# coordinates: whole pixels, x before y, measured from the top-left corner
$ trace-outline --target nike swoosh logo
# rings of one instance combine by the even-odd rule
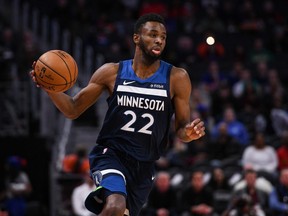
[[[136,81],[126,81],[126,79],[123,83],[123,85],[128,85],[134,83]]]

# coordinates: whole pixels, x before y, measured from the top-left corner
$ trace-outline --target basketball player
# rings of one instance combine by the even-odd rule
[[[135,25],[133,40],[136,47],[133,59],[121,61],[117,63],[109,63],[105,64],[95,71],[86,87],[73,97],[63,93],[53,93],[47,92],[56,107],[68,118],[75,119],[88,108],[95,103],[103,91],[109,91],[108,105],[109,105],[102,128],[98,137],[96,146],[92,150],[89,157],[91,174],[97,187],[86,199],[85,204],[88,209],[98,215],[129,215],[134,216],[138,215],[149,194],[154,177],[154,163],[159,157],[165,148],[170,126],[171,117],[175,112],[175,127],[177,136],[184,142],[189,142],[205,135],[204,123],[198,118],[190,122],[190,114],[189,101],[191,89],[191,84],[188,74],[184,69],[175,67],[161,60],[160,57],[166,43],[166,30],[163,18],[156,14],[146,14],[139,18]],[[31,74],[35,82],[34,72],[32,69]]]

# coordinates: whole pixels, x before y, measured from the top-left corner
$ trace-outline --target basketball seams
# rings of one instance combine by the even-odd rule
[[[59,86],[67,86],[67,84],[70,84],[74,82],[65,83],[61,84],[58,84],[50,83],[42,79],[38,76],[36,74],[37,81],[39,81],[39,80],[44,83],[50,85],[57,86],[61,87]]]
[[[47,82],[36,75],[36,80],[39,85],[47,90],[51,92],[55,92],[55,90],[51,90],[50,88],[57,87],[62,87],[62,89],[58,89],[58,91],[62,91],[65,90],[65,89],[67,85],[65,84],[52,84]],[[49,87],[46,85],[50,85]]]
[[[67,84],[67,79],[62,75],[60,75],[62,74],[56,71],[56,70],[52,68],[48,65],[42,60],[40,59],[42,58],[38,59],[38,61],[39,61],[44,65],[50,69],[52,71],[64,79]]]
[[[61,59],[64,63],[66,67],[68,70],[70,78],[70,82],[67,82],[67,81],[65,78],[67,86],[68,84],[71,85],[72,79],[71,72],[69,67],[65,59],[60,55],[56,52],[54,51],[50,52],[54,54],[56,54],[60,59],[61,57]],[[70,60],[71,58],[68,54],[68,53],[67,54],[69,57]]]

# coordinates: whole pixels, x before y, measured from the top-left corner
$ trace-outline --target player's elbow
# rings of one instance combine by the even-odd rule
[[[78,119],[77,118],[81,115],[77,115],[71,114],[72,115],[68,114],[69,115],[65,114],[64,116],[69,119],[72,120]]]
[[[74,120],[78,118],[79,117],[65,115],[65,117],[71,120]]]
[[[72,112],[74,111],[70,112],[65,112],[63,113],[66,118],[73,120],[77,119],[80,115],[80,113],[76,112]]]

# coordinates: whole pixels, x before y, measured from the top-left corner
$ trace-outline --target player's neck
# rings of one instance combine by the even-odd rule
[[[160,60],[157,60],[152,62],[148,61],[143,58],[136,58],[134,57],[132,65],[132,67],[137,76],[142,79],[145,79],[153,75],[158,69],[160,65]]]

